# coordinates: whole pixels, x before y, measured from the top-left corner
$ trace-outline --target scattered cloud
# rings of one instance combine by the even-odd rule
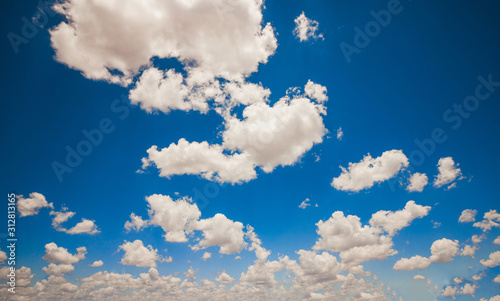
[[[407,259],[409,258],[402,258],[396,262],[394,266],[393,265],[393,269],[398,271],[401,270],[407,270],[424,269],[431,265],[431,260],[428,258],[417,255]]]
[[[476,252],[479,248],[476,246],[465,245],[465,246],[462,250],[460,254],[462,256],[469,256],[473,258]]]
[[[78,223],[73,227],[66,231],[66,233],[71,234],[89,234],[91,235],[96,234],[101,232],[97,229],[97,227],[94,221],[83,218],[82,217],[82,221]]]
[[[103,265],[103,261],[101,260],[97,260],[99,261],[95,261],[91,264],[89,265],[92,267],[101,267]]]
[[[213,256],[212,255],[210,252],[204,252],[204,253],[201,259],[205,261]]]
[[[347,169],[341,166],[342,172],[340,176],[333,179],[332,184],[337,190],[357,192],[361,190],[371,188],[375,183],[379,183],[387,180],[395,176],[402,169],[408,167],[409,163],[408,159],[401,150],[391,150],[383,153],[380,157],[372,158],[369,154],[365,156],[361,162],[357,163],[350,163]]]
[[[438,188],[444,185],[449,184],[456,180],[460,180],[462,177],[461,169],[455,163],[452,157],[443,157],[445,158],[440,158],[437,165],[439,173],[435,178],[433,185]]]
[[[133,242],[129,242],[125,241],[119,248],[118,250],[123,250],[125,253],[120,263],[124,265],[129,265],[141,267],[156,267],[156,262],[161,260],[157,250],[150,245],[149,244],[146,248],[141,240],[136,240]]]
[[[317,21],[312,20],[306,17],[303,11],[294,21],[296,26],[293,32],[296,37],[302,42],[309,40],[309,38],[317,39],[319,38],[323,39],[323,34],[316,34],[319,25]]]
[[[417,204],[413,201],[408,201],[404,209],[395,212],[382,210],[375,213],[370,220],[370,224],[373,226],[382,228],[391,236],[395,235],[395,233],[403,228],[407,227],[414,219],[421,218],[427,215],[432,208],[429,206],[422,206]]]
[[[339,127],[336,132],[336,136],[339,141],[341,141],[344,135],[342,128],[343,127]]]
[[[475,221],[475,217],[477,213],[477,210],[467,209],[465,210],[463,210],[460,216],[458,221],[462,223],[473,222]]]
[[[87,253],[86,247],[80,247],[76,249],[77,254],[73,254],[69,253],[67,249],[62,247],[58,247],[54,242],[52,242],[45,245],[45,254],[42,258],[47,261],[50,261],[61,264],[72,264],[76,263],[85,258],[85,254]]]
[[[38,214],[41,208],[53,208],[53,203],[48,203],[43,195],[34,191],[33,193],[30,193],[29,198],[25,198],[21,195],[17,195],[17,207],[21,218],[22,217],[36,215]]]
[[[459,245],[457,240],[452,240],[444,238],[439,240],[434,241],[431,247],[431,255],[429,259],[433,262],[440,263],[444,263],[448,262],[453,261],[453,257],[458,253],[459,249]]]
[[[42,270],[48,275],[59,275],[71,273],[73,270],[74,272],[74,266],[71,264],[58,264],[50,263],[47,267],[43,267]]]
[[[412,174],[410,178],[409,179],[409,183],[406,188],[407,191],[412,192],[422,192],[424,188],[428,183],[428,178],[426,174],[424,173],[419,173],[415,172],[417,173]]]
[[[484,267],[488,267],[492,268],[500,265],[500,251],[495,251],[488,256],[490,257],[486,260],[480,260],[480,262]]]
[[[302,209],[305,209],[312,204],[309,203],[309,200],[310,202],[309,198],[306,198],[298,207]]]

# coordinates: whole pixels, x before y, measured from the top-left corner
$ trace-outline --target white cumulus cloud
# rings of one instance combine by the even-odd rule
[[[458,166],[454,161],[452,157],[445,157],[439,159],[438,164],[438,169],[439,173],[435,178],[433,185],[436,187],[440,187],[447,184],[451,183],[458,178],[459,180],[462,176],[461,170]]]
[[[85,254],[87,253],[86,247],[80,247],[76,249],[77,254],[73,254],[69,253],[67,249],[62,247],[58,247],[54,242],[52,242],[45,245],[45,254],[43,257],[44,260],[58,263],[63,264],[72,264],[76,263],[85,258]]]
[[[374,158],[369,155],[364,156],[363,160],[358,163],[350,163],[347,169],[341,166],[342,172],[340,176],[333,179],[331,185],[338,190],[347,191],[358,192],[361,190],[371,188],[376,183],[385,181],[393,177],[402,169],[408,167],[409,163],[408,159],[401,150],[391,150],[383,153],[380,157]]]
[[[409,183],[407,187],[406,188],[407,191],[412,192],[422,192],[424,188],[428,183],[428,178],[426,174],[422,173],[417,173],[412,174],[410,178],[409,179]]]
[[[157,250],[150,245],[146,247],[141,240],[136,240],[133,242],[126,242],[120,246],[119,245],[119,250],[123,250],[125,253],[120,263],[124,265],[131,265],[141,267],[156,267],[156,262],[161,259],[159,255]]]
[[[30,193],[29,198],[25,198],[21,195],[16,196],[17,198],[17,207],[21,218],[22,217],[29,216],[38,214],[39,210],[42,208],[53,208],[53,203],[48,203],[43,195],[34,191],[33,193]]]

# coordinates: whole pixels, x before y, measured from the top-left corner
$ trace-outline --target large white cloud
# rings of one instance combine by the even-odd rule
[[[85,254],[87,253],[86,247],[80,247],[76,249],[77,254],[73,254],[69,253],[67,249],[62,247],[58,247],[54,242],[52,242],[45,245],[45,254],[43,257],[44,260],[50,261],[62,264],[71,264],[76,263],[85,258]]]
[[[376,183],[385,181],[393,177],[402,169],[408,167],[409,163],[408,159],[401,150],[391,150],[383,153],[380,157],[372,158],[370,154],[364,156],[363,160],[358,163],[350,163],[347,169],[341,166],[342,172],[340,176],[333,179],[331,185],[339,190],[357,192],[364,189],[371,188]]]
[[[43,195],[36,192],[30,193],[30,198],[25,198],[21,195],[17,195],[17,207],[21,218],[22,217],[39,214],[38,213],[41,208],[53,208],[53,203],[48,203]]]
[[[462,174],[461,170],[458,166],[454,161],[452,157],[445,157],[439,159],[438,164],[438,170],[439,172],[434,181],[433,185],[436,187],[440,187],[447,184],[451,183],[458,178],[459,180]]]
[[[212,0],[188,1],[168,1],[154,0],[146,2],[128,0],[124,1],[94,1],[68,0],[53,7],[67,19],[50,31],[52,45],[56,52],[56,59],[72,68],[79,70],[88,78],[106,80],[117,83],[129,84],[133,75],[137,73],[141,67],[149,65],[152,57],[169,58],[176,58],[185,65],[186,69],[200,69],[211,74],[229,79],[238,79],[257,70],[258,64],[267,62],[268,57],[274,53],[277,44],[273,29],[270,24],[262,26],[262,1],[242,0],[231,2]]]
[[[326,113],[324,106],[301,96],[295,96],[291,99],[287,95],[271,106],[264,102],[253,103],[245,108],[242,114],[243,120],[230,114],[225,114],[225,129],[222,133],[223,141],[221,145],[215,144],[211,145],[206,142],[189,142],[184,139],[180,139],[177,144],[173,143],[169,146],[160,150],[154,145],[147,151],[148,157],[142,159],[144,169],[154,164],[160,171],[160,176],[166,177],[185,174],[197,174],[209,180],[221,182],[239,183],[250,181],[256,177],[255,167],[260,166],[264,172],[271,172],[278,166],[294,165],[314,144],[321,143],[327,131],[323,123],[322,115]]]
[[[161,260],[157,250],[150,245],[146,247],[141,240],[136,240],[133,242],[126,242],[120,246],[119,245],[119,250],[123,250],[125,253],[120,263],[124,265],[131,265],[141,267],[156,267],[156,261]]]
[[[226,129],[223,133],[223,146],[227,149],[241,152],[249,155],[251,160],[266,172],[270,172],[277,166],[292,165],[307,151],[316,143],[321,143],[326,132],[321,115],[324,111],[323,106],[316,104],[308,99],[301,97],[290,99],[286,97],[271,106],[265,103],[258,103],[246,107],[243,112],[243,121],[234,116],[226,118]]]

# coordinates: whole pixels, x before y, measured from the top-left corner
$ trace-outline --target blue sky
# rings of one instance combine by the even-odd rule
[[[1,3],[3,108],[0,113],[2,135],[1,180],[4,193],[16,193],[18,201],[16,269],[30,268],[32,288],[19,286],[15,294],[37,300],[56,298],[90,300],[138,298],[157,300],[155,292],[181,299],[247,298],[259,293],[263,299],[386,300],[494,300],[500,292],[498,245],[493,242],[499,235],[498,180],[500,74],[498,2],[349,1],[266,1],[263,5],[250,1],[151,1],[143,6],[129,0],[123,7],[109,0],[98,4],[70,0],[61,2],[57,13],[46,9],[41,15],[42,27],[27,26],[41,7],[38,1]],[[83,132],[103,133],[73,168],[67,162],[68,150],[92,141]],[[346,237],[332,230],[321,235],[319,220],[332,227],[349,221],[347,216],[358,217],[361,227],[354,226]],[[103,273],[114,273],[130,290],[114,285],[85,287]],[[418,255],[427,267],[398,269],[395,264]],[[428,184],[409,192],[410,175],[426,174]],[[366,34],[366,26],[380,29],[359,48],[356,27]],[[162,195],[156,213],[148,214],[147,196]],[[443,140],[426,153],[418,145],[432,140],[435,132]],[[53,226],[58,212],[75,212],[66,222]],[[133,212],[146,226],[124,227]],[[355,250],[369,253],[374,258],[346,260]],[[165,235],[175,229],[185,233],[185,238],[165,239]],[[381,26],[373,14],[391,14],[386,26]],[[345,57],[341,45],[357,47],[359,52]],[[384,222],[376,222],[372,215],[386,209]],[[65,173],[54,171],[54,164],[68,165]],[[353,235],[357,231],[370,231],[369,239]],[[374,248],[391,245],[386,251],[374,256]],[[247,226],[252,226],[260,242],[251,238]],[[175,218],[193,214],[184,225]],[[77,257],[77,247],[86,247],[86,255]],[[198,271],[193,279],[184,274],[191,268]],[[462,254],[467,245],[474,249],[472,256]],[[270,255],[260,259],[258,250],[269,250]],[[14,298],[2,287],[1,298]],[[6,253],[5,230],[0,249]],[[112,295],[105,296],[101,288],[113,289]],[[144,247],[124,249],[139,241]],[[413,212],[406,206],[410,200],[416,204]],[[102,267],[88,266],[102,259]],[[308,198],[310,207],[298,208]],[[54,284],[68,282],[66,290]],[[219,225],[221,214],[229,221]],[[156,144],[158,152],[146,152]],[[238,169],[242,174],[224,174]],[[212,258],[200,259],[206,251]],[[351,290],[339,290],[341,283]],[[473,234],[483,240],[473,242]],[[492,229],[483,230],[486,221]],[[321,239],[336,242],[320,244]],[[53,271],[42,270],[52,264]]]

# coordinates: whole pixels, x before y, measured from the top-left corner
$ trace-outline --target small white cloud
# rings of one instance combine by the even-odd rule
[[[42,270],[48,275],[58,275],[67,274],[73,271],[74,270],[74,266],[71,264],[58,264],[50,263],[47,267],[43,267]]]
[[[77,253],[74,255],[69,253],[66,248],[59,247],[53,242],[45,245],[45,254],[42,258],[47,261],[51,261],[62,264],[71,264],[76,263],[83,259],[85,259],[85,255],[87,251],[85,247],[80,247],[76,249]]]
[[[159,252],[150,245],[145,247],[141,240],[136,240],[133,242],[126,242],[120,246],[118,250],[123,250],[125,253],[120,263],[124,265],[131,265],[141,267],[156,267],[156,261],[161,260],[157,253]]]
[[[423,269],[427,268],[431,263],[430,259],[417,255],[407,259],[409,258],[402,258],[396,262],[394,266],[393,265],[393,269],[398,271],[401,270],[406,270]]]
[[[319,25],[317,21],[312,20],[306,17],[304,12],[302,12],[294,21],[296,25],[296,26],[293,32],[296,37],[300,39],[301,42],[306,41],[310,38],[318,39],[319,38],[323,39],[323,35],[321,34],[316,34]]]
[[[480,280],[486,275],[485,272],[482,272],[482,273],[475,275],[472,276],[472,278],[474,281],[478,281]]]
[[[414,201],[408,201],[406,204],[404,209],[395,212],[382,210],[375,213],[372,217],[369,222],[372,226],[379,227],[383,228],[391,237],[399,230],[403,228],[408,226],[414,219],[421,218],[427,215],[431,208],[430,206],[424,206],[416,204]]]
[[[39,210],[42,208],[53,208],[53,203],[48,203],[43,195],[36,192],[30,193],[30,198],[25,198],[21,195],[16,196],[18,200],[17,201],[17,205],[20,216],[21,217],[29,216],[38,214]]]
[[[428,178],[426,174],[424,173],[414,173],[409,179],[409,183],[407,187],[406,188],[407,191],[412,192],[422,192],[424,188],[428,183]]]
[[[453,257],[458,253],[459,249],[459,245],[457,240],[453,241],[445,238],[438,240],[434,241],[431,247],[431,255],[429,259],[433,262],[440,263],[444,263],[453,261]]]
[[[485,213],[482,221],[474,223],[472,227],[480,228],[485,232],[490,230],[494,227],[500,227],[500,214],[495,210],[490,210],[489,212]]]
[[[103,261],[101,260],[97,260],[99,261],[95,261],[91,264],[89,265],[92,267],[101,267],[103,265]]]
[[[500,283],[500,275],[497,275],[493,280],[493,282],[498,283]]]
[[[88,234],[92,235],[96,234],[100,232],[94,222],[94,221],[83,218],[81,222],[77,223],[75,226],[70,229],[66,231],[66,233],[71,234]]]
[[[463,210],[460,216],[458,221],[462,223],[473,222],[475,221],[475,217],[477,213],[477,210],[467,209],[465,210]]]
[[[231,284],[235,279],[230,276],[224,271],[223,272],[219,274],[219,276],[214,280],[220,283],[227,284]]]
[[[444,290],[442,291],[441,296],[448,297],[452,297],[454,300],[458,289],[457,287],[446,286]]]
[[[201,259],[205,261],[213,256],[212,255],[210,252],[204,252],[204,253]]]
[[[383,153],[380,157],[374,158],[369,155],[364,156],[363,160],[358,163],[350,163],[347,169],[341,166],[342,172],[340,176],[333,179],[331,185],[338,190],[347,191],[358,192],[361,190],[371,188],[375,183],[379,183],[387,180],[395,176],[402,169],[408,167],[409,163],[408,159],[401,150],[391,150]]]
[[[426,277],[425,277],[421,275],[416,275],[412,278],[415,280],[426,280]]]
[[[62,211],[58,212],[52,210],[49,214],[54,216],[52,222],[52,226],[58,231],[66,232],[64,231],[68,230],[62,227],[61,228],[61,224],[65,222],[71,218],[75,215],[75,212],[67,211],[69,209],[63,206]]]
[[[479,248],[475,246],[465,245],[465,246],[462,250],[460,255],[463,256],[469,256],[473,258],[474,258],[475,253]]]
[[[495,244],[500,245],[500,236],[499,236],[492,242]]]
[[[466,283],[462,289],[461,288],[460,294],[465,295],[471,295],[474,299],[474,296],[476,289],[478,286],[475,284],[471,285],[470,283]]]
[[[307,207],[311,205],[312,204],[308,203],[310,201],[309,198],[306,198],[298,207],[302,209],[306,209]]]
[[[475,244],[477,244],[481,242],[485,237],[484,235],[478,236],[479,235],[474,235],[471,237],[471,241]]]
[[[343,127],[340,127],[337,129],[336,136],[339,141],[343,140],[342,139],[344,134],[342,128]]]
[[[327,93],[327,89],[326,87],[319,84],[313,82],[309,79],[304,88],[305,95],[311,99],[314,100],[318,101],[320,103],[326,102],[328,99]]]
[[[143,218],[134,214],[136,213],[131,213],[130,217],[130,221],[126,221],[124,228],[128,231],[135,229],[136,231],[140,231],[143,228],[147,227],[149,223],[150,222],[146,220],[146,221],[142,219]]]
[[[488,259],[486,260],[480,260],[480,262],[483,266],[492,268],[497,266],[500,265],[500,251],[497,251],[490,254]]]
[[[457,284],[461,284],[463,282],[463,278],[458,277],[454,277],[456,278],[453,278],[453,281]]]
[[[224,214],[217,213],[214,217],[197,221],[193,225],[194,229],[202,231],[203,238],[197,245],[190,247],[194,250],[204,249],[213,246],[220,246],[219,253],[224,254],[228,254],[239,253],[245,245],[244,239],[243,224],[240,222],[236,222],[229,219]]]
[[[436,177],[433,185],[438,188],[444,185],[449,184],[458,179],[458,180],[462,179],[462,175],[461,170],[458,166],[454,161],[452,157],[444,157],[439,160],[437,165],[439,173]]]

